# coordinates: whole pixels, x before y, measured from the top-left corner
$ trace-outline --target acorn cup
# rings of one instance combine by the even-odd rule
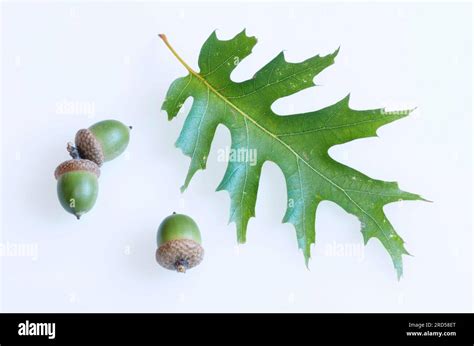
[[[97,200],[98,190],[98,178],[100,175],[100,170],[97,164],[89,160],[76,158],[62,163],[57,167],[54,174],[57,180],[57,194],[60,202],[64,209],[75,216],[79,220],[81,216],[91,210]]]
[[[175,213],[165,218],[159,227],[157,235],[157,242],[158,248],[156,252],[156,259],[159,264],[166,269],[173,270],[183,273],[187,270],[200,264],[204,256],[204,250],[201,244],[201,237],[199,229],[197,225],[192,218],[183,214],[178,214]]]
[[[129,142],[131,128],[116,120],[105,120],[97,123],[86,129],[82,129],[77,132],[75,139],[75,144],[81,158],[87,159],[93,161],[100,167],[104,162],[112,160],[124,152]]]

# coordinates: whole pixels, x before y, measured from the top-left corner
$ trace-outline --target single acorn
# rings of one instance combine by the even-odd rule
[[[76,158],[62,163],[57,167],[54,174],[57,180],[57,194],[60,202],[64,209],[70,213],[74,214],[79,219],[84,214],[91,210],[96,201],[98,193],[98,178],[100,175],[100,169],[96,163],[89,160]]]
[[[173,214],[165,218],[159,226],[157,236],[157,242],[158,248],[156,252],[156,258],[158,263],[166,269],[175,270],[182,273],[186,273],[186,270],[196,266],[202,261],[204,254],[204,250],[201,244],[201,236],[198,226],[192,218],[186,215],[173,213]]]
[[[104,162],[112,160],[124,152],[129,142],[131,128],[116,120],[105,120],[97,123],[86,129],[81,129],[76,133],[75,144],[81,158],[90,160],[101,166]]]

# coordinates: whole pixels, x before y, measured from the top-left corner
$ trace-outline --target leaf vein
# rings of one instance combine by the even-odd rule
[[[324,126],[316,129],[306,130],[302,131],[277,134],[277,137],[287,137],[297,135],[303,135],[308,133],[312,133],[329,130],[333,130],[348,127],[354,126],[362,124],[371,123],[376,122],[381,120],[379,119],[369,119],[371,120],[367,120],[346,124],[337,126],[327,127]]]

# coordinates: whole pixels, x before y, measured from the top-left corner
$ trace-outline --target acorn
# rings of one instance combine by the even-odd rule
[[[116,120],[105,120],[97,123],[86,129],[81,129],[76,133],[75,144],[81,158],[90,160],[101,166],[104,162],[112,160],[124,152],[129,142],[131,128]]]
[[[57,181],[57,194],[60,202],[64,209],[70,213],[75,215],[78,220],[84,214],[91,210],[96,201],[98,193],[98,178],[100,175],[100,169],[96,163],[89,160],[76,158],[62,163],[57,167],[54,174]]]
[[[173,214],[165,218],[159,226],[157,236],[157,242],[158,248],[156,252],[156,260],[162,266],[167,269],[185,273],[187,269],[197,266],[202,261],[204,254],[204,250],[201,244],[201,236],[198,226],[192,218],[186,215],[173,213]]]

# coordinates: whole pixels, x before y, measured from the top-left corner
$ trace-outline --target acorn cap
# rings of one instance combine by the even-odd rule
[[[81,157],[85,158],[94,162],[99,166],[101,166],[105,160],[104,152],[100,143],[94,135],[89,129],[80,129],[76,134],[75,140],[75,144],[78,150]]]
[[[96,163],[92,161],[84,159],[74,159],[63,162],[56,169],[54,174],[56,179],[59,179],[60,176],[66,173],[74,171],[86,171],[90,172],[94,174],[98,177],[100,176],[100,169]]]
[[[181,272],[185,272],[185,271],[200,264],[204,256],[204,250],[202,246],[194,240],[188,239],[181,239],[177,240],[171,240],[166,242],[159,247],[156,252],[156,258],[158,263],[166,269],[175,270]]]

